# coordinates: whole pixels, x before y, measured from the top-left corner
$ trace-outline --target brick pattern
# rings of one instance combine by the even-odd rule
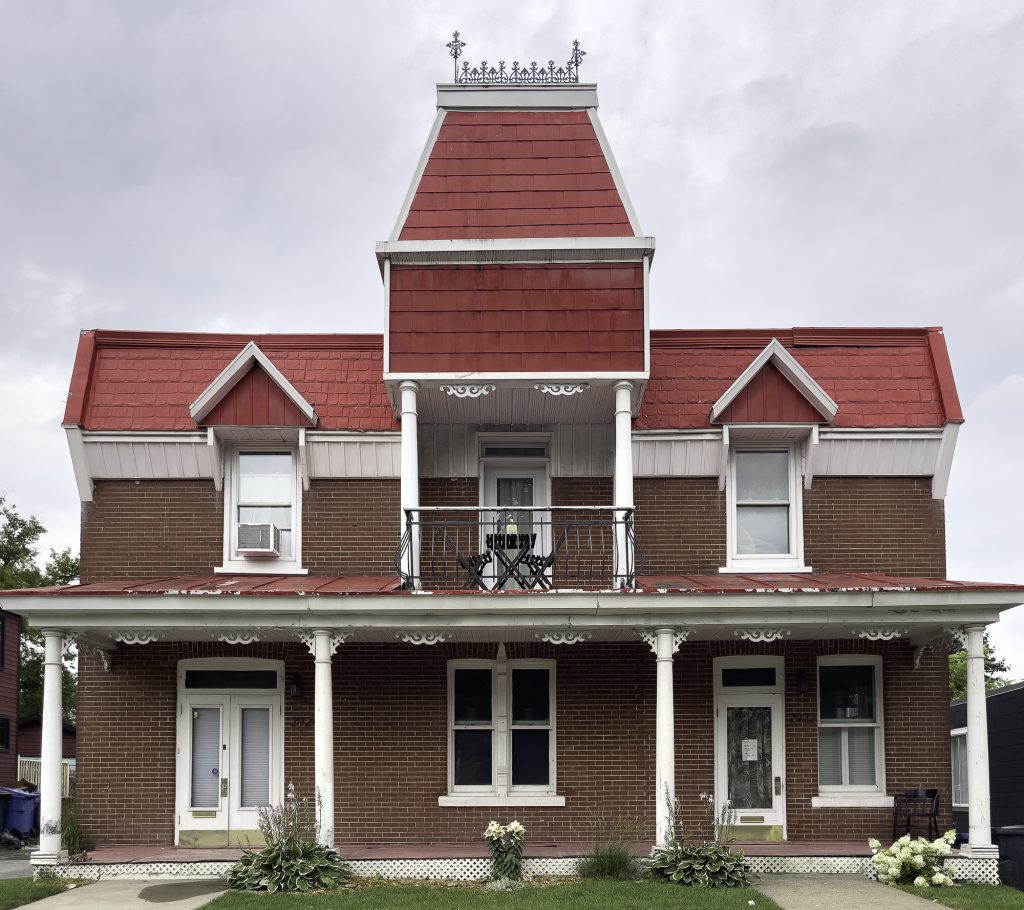
[[[950,778],[944,655],[930,652],[916,671],[907,644],[824,641],[754,646],[741,643],[690,643],[682,646],[675,663],[677,789],[687,830],[700,833],[705,820],[699,793],[714,790],[712,658],[733,654],[779,654],[785,656],[789,839],[794,840],[834,839],[840,831],[884,838],[892,824],[887,810],[811,809],[810,799],[817,791],[816,656],[827,654],[883,654],[887,792],[914,786],[939,787],[945,809],[939,824],[948,824]],[[436,800],[447,788],[447,660],[495,657],[495,645],[402,646],[398,645],[345,645],[333,663],[336,826],[338,840],[379,842],[476,841],[495,809],[439,808]],[[285,782],[294,782],[300,795],[313,792],[313,664],[307,650],[297,644],[271,643],[234,648],[215,643],[166,643],[115,650],[109,675],[94,656],[83,653],[80,666],[79,803],[83,826],[99,846],[172,844],[174,823],[176,661],[186,658],[231,655],[284,659],[286,678],[299,675],[304,695],[285,699]],[[507,644],[508,657],[556,659],[557,782],[566,807],[508,810],[526,825],[531,840],[590,840],[597,826],[630,825],[650,837],[654,819],[655,662],[647,646],[637,643],[552,646],[539,644]]]
[[[313,574],[374,575],[391,575],[395,572],[394,561],[402,530],[400,500],[400,481],[396,479],[345,479],[312,481],[309,490],[303,493],[302,557],[304,566]]]
[[[804,490],[804,522],[805,560],[818,572],[871,571],[897,576],[944,578],[946,573],[944,501],[931,498],[931,478],[889,477],[816,477],[810,490]]]
[[[724,493],[720,492],[715,478],[635,478],[634,486],[636,534],[644,555],[643,573],[653,575],[665,573],[716,574],[726,560],[726,513]]]
[[[94,500],[82,504],[81,582],[88,583],[97,581],[211,573],[213,568],[221,564],[223,556],[223,496],[214,489],[212,481],[100,481],[94,483]]]

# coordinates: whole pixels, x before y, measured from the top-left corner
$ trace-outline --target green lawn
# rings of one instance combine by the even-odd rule
[[[0,910],[9,910],[54,894],[65,891],[67,883],[59,881],[34,881],[30,878],[0,880]]]
[[[206,910],[343,910],[466,910],[618,910],[750,910],[748,901],[754,901],[754,910],[779,910],[778,905],[753,889],[700,889],[675,886],[667,883],[643,881],[639,882],[575,882],[546,885],[526,885],[515,892],[486,892],[481,886],[386,884],[361,885],[333,893],[289,895],[231,892],[206,905]]]
[[[969,884],[950,888],[931,888],[925,889],[908,886],[900,886],[902,890],[956,910],[1024,910],[1024,892],[1004,885]]]

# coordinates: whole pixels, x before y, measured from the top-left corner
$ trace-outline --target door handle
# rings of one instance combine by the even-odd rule
[[[776,776],[774,779],[774,789],[775,795],[782,795],[782,780],[780,776]]]
[[[229,783],[227,778],[221,778],[220,783],[220,796],[225,798],[228,794],[228,783]]]

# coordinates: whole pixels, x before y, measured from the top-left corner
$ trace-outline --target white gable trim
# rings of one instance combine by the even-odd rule
[[[607,163],[621,201],[629,219],[634,234],[638,237],[643,235],[637,214],[632,203],[616,160],[612,152],[595,107],[588,110],[588,115]]]
[[[190,407],[190,414],[197,423],[206,417],[215,406],[220,403],[246,373],[254,363],[258,364],[287,397],[314,426],[318,423],[318,418],[313,408],[284,376],[254,342],[250,341],[196,400]]]
[[[711,412],[711,420],[716,421],[734,400],[770,360],[808,401],[824,416],[831,422],[838,411],[838,406],[797,361],[792,356],[777,339],[773,339],[732,384],[713,406]]]
[[[397,241],[403,228],[437,138],[446,114],[445,110],[439,109],[436,115],[402,206],[391,234],[390,241]]]

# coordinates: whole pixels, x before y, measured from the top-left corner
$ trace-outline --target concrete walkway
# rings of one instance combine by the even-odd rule
[[[197,910],[224,892],[227,888],[222,882],[209,880],[155,881],[100,881],[82,886],[42,899],[30,905],[35,910],[78,910],[156,910],[158,906],[163,910]]]
[[[16,850],[9,850],[0,848],[0,880],[31,877],[33,871],[30,862],[30,851],[26,849]]]
[[[765,874],[755,887],[785,910],[927,910],[935,910],[936,905],[925,899],[853,874]]]

